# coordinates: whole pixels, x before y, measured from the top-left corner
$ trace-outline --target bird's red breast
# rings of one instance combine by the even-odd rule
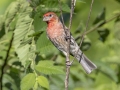
[[[63,26],[57,15],[53,12],[49,12],[43,15],[44,18],[47,18],[47,22],[46,20],[47,24],[47,33],[48,37],[53,38],[57,37],[62,35],[64,31]]]
[[[62,25],[61,22],[55,23],[57,22],[52,22],[48,24],[47,29],[47,35],[51,38],[55,38],[61,36],[63,34],[64,30]]]

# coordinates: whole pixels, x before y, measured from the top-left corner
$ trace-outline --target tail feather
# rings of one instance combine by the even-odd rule
[[[93,70],[97,68],[97,66],[92,62],[91,62],[84,54],[82,59],[81,59],[80,63],[86,72],[86,73],[90,74]]]
[[[93,70],[97,68],[97,66],[85,56],[79,48],[78,44],[77,44],[72,36],[71,35],[70,49],[71,56],[72,55],[76,57],[76,58],[80,63],[84,69],[88,74],[92,72]]]
[[[80,63],[86,72],[86,73],[90,74],[93,70],[97,68],[97,66],[91,61],[83,54],[82,53],[82,57],[81,59],[80,56],[81,54],[77,54],[79,55],[79,58],[78,56],[76,57],[77,59]]]

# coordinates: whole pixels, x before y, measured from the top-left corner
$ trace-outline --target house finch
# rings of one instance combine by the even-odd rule
[[[66,57],[67,54],[68,40],[67,41],[68,36],[67,38],[67,33],[69,33],[68,29],[66,26],[64,31],[64,27],[63,25],[56,14],[53,12],[49,12],[43,15],[43,22],[44,20],[47,24],[47,35],[49,39],[53,44],[56,48],[63,52]],[[75,57],[77,59],[84,69],[88,74],[92,72],[92,70],[96,69],[98,67],[93,63],[82,53],[82,52],[79,48],[78,44],[76,42],[72,36],[70,34],[70,49],[69,47],[70,51],[69,49],[71,55]]]

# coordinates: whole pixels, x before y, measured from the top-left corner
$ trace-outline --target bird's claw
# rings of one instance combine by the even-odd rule
[[[71,66],[74,60],[73,61],[69,62],[71,61],[66,61],[66,65],[69,66]]]

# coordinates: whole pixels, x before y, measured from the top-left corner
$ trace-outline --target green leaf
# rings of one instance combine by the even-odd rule
[[[44,19],[40,18],[40,14],[42,16],[44,14],[39,13],[41,14],[36,13],[36,15],[34,17],[34,24],[33,22],[34,26],[35,32],[45,31],[46,29],[45,25],[46,27],[46,25],[45,21],[44,23],[43,20]]]
[[[102,62],[101,63],[100,61],[96,63],[99,68],[98,68],[100,71],[111,79],[115,81],[116,82],[118,81],[117,74],[116,76],[115,71],[114,71],[109,67],[111,66],[107,66],[109,65]]]
[[[98,15],[93,24],[97,24],[99,22],[103,20],[105,20],[106,10],[106,8],[103,8],[102,12]]]
[[[6,89],[2,89],[5,90],[9,90],[10,88],[13,89],[14,87],[14,90],[18,90],[18,87],[16,85],[17,83],[15,81],[15,75],[14,78],[8,74],[4,74],[4,83],[3,81],[4,85],[6,84],[7,86],[7,83],[12,85],[7,87],[10,87]],[[19,79],[17,77],[18,81],[19,83]],[[14,74],[16,74],[15,72]]]
[[[115,0],[118,1],[120,4],[120,0]]]
[[[16,16],[18,11],[19,11],[20,7],[20,5],[19,1],[15,1],[14,3],[13,1],[7,9],[5,15],[5,30],[7,33],[10,28],[10,25],[12,21],[13,21],[15,16]]]
[[[37,78],[39,85],[45,88],[49,89],[49,83],[46,77],[42,76],[38,76]]]
[[[0,15],[0,21],[1,19],[0,26],[0,32],[2,30],[4,22],[3,17],[3,15]]]
[[[60,66],[56,66],[52,65],[55,63],[51,61],[46,61],[48,60],[44,61],[40,61],[35,67],[36,70],[44,74],[50,74],[48,75],[53,74],[64,74],[64,73]]]
[[[36,81],[34,85],[33,90],[38,90],[38,82]]]
[[[60,11],[60,7],[58,1],[56,0],[46,0],[48,1],[44,0],[43,4],[38,6],[37,9],[39,11],[47,12],[50,11],[59,12]],[[61,3],[62,11],[66,12],[70,12],[70,9],[68,5],[62,2]]]
[[[21,82],[21,87],[20,85],[21,89],[22,90],[29,90],[34,86],[36,78],[35,75],[36,74],[30,73],[28,74],[24,77],[23,78]]]
[[[86,36],[85,37],[81,47],[81,50],[85,51],[89,49],[91,45],[91,43],[90,39]]]
[[[28,2],[24,1],[22,2],[24,3],[21,7],[20,12],[18,16],[18,19],[16,25],[16,29],[14,31],[14,39],[13,44],[15,48],[15,50],[19,58],[19,60],[23,63],[21,64],[25,66],[28,59],[28,61],[34,60],[36,56],[35,53],[36,48],[34,40],[34,37],[30,37],[28,36],[34,33],[34,28],[32,24],[33,24],[33,20],[34,19],[30,18],[29,14],[30,14],[32,10],[31,6],[30,8]]]
[[[26,69],[30,66],[31,62],[32,61],[26,61],[25,69]]]
[[[62,10],[66,12],[70,12],[70,8],[67,4],[63,3],[62,2],[61,8],[62,6]]]
[[[99,35],[101,36],[99,38],[102,42],[106,41],[107,36],[108,38],[109,33],[110,33],[108,29],[107,28],[105,29],[101,29],[97,30]]]
[[[54,54],[58,53],[58,50],[53,46],[55,45],[51,45],[53,44],[48,40],[46,33],[44,32],[39,38],[37,41],[37,47],[36,45],[37,49],[38,50],[39,50],[41,55],[44,55],[44,53],[47,57],[47,55]],[[52,52],[53,51],[55,52]]]

